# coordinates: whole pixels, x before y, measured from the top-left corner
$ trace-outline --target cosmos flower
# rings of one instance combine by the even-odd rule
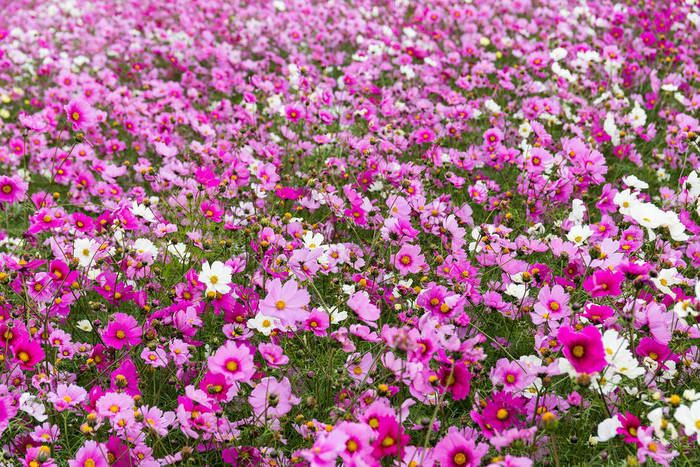
[[[95,111],[90,105],[89,103],[82,99],[74,98],[69,101],[64,107],[64,110],[69,122],[71,122],[74,130],[85,130],[93,127],[97,123]]]
[[[0,203],[14,204],[21,201],[25,198],[29,185],[29,184],[20,177],[15,175],[11,177],[4,175],[0,175]]]
[[[134,317],[122,312],[114,313],[114,318],[109,322],[106,328],[101,334],[103,342],[108,346],[118,350],[126,346],[132,347],[138,345],[141,341],[142,329]]]
[[[562,344],[562,351],[575,370],[580,373],[595,373],[600,371],[606,366],[605,353],[600,332],[595,326],[588,326],[577,332],[567,326],[563,326],[558,331],[557,338]]]

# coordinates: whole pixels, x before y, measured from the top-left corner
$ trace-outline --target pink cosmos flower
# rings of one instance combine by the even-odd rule
[[[306,320],[304,324],[304,330],[308,331],[312,331],[315,335],[321,337],[325,336],[330,323],[330,319],[327,313],[317,309],[314,309]]]
[[[55,409],[59,412],[73,408],[87,399],[87,394],[86,390],[79,386],[73,384],[69,385],[63,384],[59,384],[55,392],[49,393],[48,400],[53,404]]]
[[[8,426],[11,420],[13,420],[17,412],[17,407],[15,403],[14,397],[10,395],[0,395],[0,436]]]
[[[107,327],[102,334],[102,339],[107,346],[120,350],[125,346],[134,346],[139,344],[141,340],[142,329],[134,317],[125,313],[119,312],[114,314],[114,319],[110,321]]]
[[[253,357],[249,348],[244,345],[239,345],[229,340],[225,345],[219,347],[215,354],[208,359],[208,366],[209,370],[215,373],[224,375],[230,383],[239,382],[249,382],[255,372],[255,368],[253,362]]]
[[[606,365],[605,352],[600,331],[594,326],[588,326],[584,328],[579,332],[575,332],[572,328],[565,326],[560,328],[556,338],[562,343],[562,350],[568,360],[577,372],[582,373],[593,373],[601,371]]]
[[[305,288],[300,288],[298,284],[295,280],[289,280],[283,286],[280,279],[276,278],[269,282],[267,288],[268,294],[260,303],[260,313],[266,316],[275,317],[279,318],[285,322],[290,324],[295,322],[304,320],[308,314],[304,308],[309,304],[310,296]]]
[[[134,399],[130,396],[124,393],[112,392],[108,392],[100,397],[97,402],[96,405],[97,414],[102,417],[113,418],[120,413],[129,411],[133,413],[133,408],[135,405]]]
[[[0,179],[0,203],[12,204],[23,200],[29,187],[28,183],[20,177],[16,175],[9,177],[1,174]]]
[[[371,443],[371,439],[373,435],[372,429],[365,424],[349,422],[343,422],[334,429],[345,433],[347,436],[345,443],[345,450],[339,454],[348,465],[355,459],[364,459],[372,452]]]
[[[276,367],[287,364],[289,362],[289,358],[285,355],[283,349],[279,346],[275,344],[269,343],[260,343],[258,346],[258,350],[262,356],[265,361],[272,367]]]
[[[311,448],[306,450],[301,451],[301,455],[312,465],[316,467],[334,467],[336,464],[336,459],[345,448],[345,444],[348,438],[347,434],[340,430],[333,430],[327,434],[321,434],[316,440]]]
[[[139,384],[139,375],[135,365],[130,358],[128,358],[123,360],[119,367],[110,373],[110,389],[116,392],[121,391],[131,396],[140,395]]]
[[[551,320],[559,320],[567,316],[570,312],[568,307],[569,297],[565,292],[563,287],[559,285],[550,287],[546,285],[539,290],[538,301],[534,306],[534,313],[530,315],[534,324],[538,325]]]
[[[626,412],[624,416],[620,413],[616,414],[621,426],[620,425],[616,430],[618,434],[622,435],[625,442],[637,444],[639,447],[641,444],[637,436],[641,424],[638,418],[634,415],[628,412]]]
[[[475,467],[481,464],[481,459],[488,451],[488,445],[484,443],[477,444],[471,439],[467,439],[460,433],[455,431],[448,434],[441,440],[437,444],[433,450],[433,458],[439,462],[441,467]]]
[[[302,107],[294,105],[288,105],[285,109],[285,113],[287,118],[294,123],[298,123],[300,119],[304,118],[304,111]]]
[[[527,387],[534,382],[536,376],[525,371],[524,368],[526,368],[522,363],[515,361],[511,362],[506,358],[502,358],[497,361],[495,366],[491,371],[491,380],[495,386],[502,385],[504,391],[513,392],[519,391]]]
[[[88,102],[82,99],[73,98],[64,107],[65,112],[68,119],[72,124],[74,130],[84,129],[83,130],[93,127],[97,122],[96,115],[94,109],[90,106]]]
[[[279,381],[272,377],[265,377],[258,383],[249,396],[248,401],[253,408],[254,413],[258,416],[265,414],[272,417],[281,417],[290,411],[292,407],[300,402],[300,399],[293,394],[291,390],[291,385],[289,381],[286,377]]]
[[[235,396],[240,386],[236,383],[230,383],[223,374],[208,371],[200,382],[199,387],[204,392],[218,401],[230,401]]]
[[[175,419],[175,413],[170,411],[164,412],[157,407],[140,406],[138,409],[142,416],[143,427],[154,431],[161,436],[165,436],[168,432],[168,427],[172,424]]]
[[[648,457],[663,466],[669,466],[671,460],[675,458],[678,454],[678,452],[673,450],[669,451],[664,443],[653,438],[654,432],[654,427],[643,427],[638,430],[638,437],[640,445],[637,452],[637,457],[640,463],[644,463]]]
[[[398,269],[401,274],[420,273],[422,264],[425,264],[425,257],[421,254],[421,250],[420,246],[409,244],[404,244],[395,255],[392,256],[391,263]]]
[[[350,376],[358,382],[364,381],[367,383],[372,383],[373,379],[367,374],[372,370],[374,358],[371,353],[365,353],[361,358],[359,353],[354,353],[348,356],[347,370]]]
[[[375,321],[379,319],[380,315],[380,309],[371,302],[369,295],[366,291],[360,291],[352,294],[347,301],[348,306],[357,313],[359,319],[368,324],[369,326],[376,327]]]

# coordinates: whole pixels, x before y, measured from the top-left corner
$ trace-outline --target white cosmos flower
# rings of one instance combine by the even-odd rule
[[[149,240],[145,238],[139,238],[134,241],[133,246],[137,253],[141,254],[145,253],[149,253],[153,259],[158,255],[158,247]]]
[[[561,47],[557,47],[550,52],[550,58],[555,61],[557,61],[561,60],[567,56],[567,50]]]
[[[700,401],[696,401],[690,406],[681,405],[677,408],[674,414],[674,418],[682,425],[685,433],[688,436],[698,435],[697,441],[700,445]]]
[[[649,184],[641,180],[634,175],[629,175],[622,178],[622,180],[627,186],[641,190],[649,188]]]
[[[647,414],[647,418],[651,421],[650,425],[654,428],[656,436],[661,439],[668,437],[671,439],[675,439],[678,437],[678,433],[674,425],[664,418],[663,407],[658,407]]]
[[[318,233],[314,233],[310,231],[308,231],[302,236],[302,240],[306,249],[313,249],[324,246],[323,245],[324,238],[322,234]]]
[[[630,211],[632,206],[639,203],[639,201],[636,196],[637,195],[632,194],[630,190],[626,189],[625,191],[619,192],[615,195],[613,200],[615,204],[619,206],[619,212],[624,215],[630,215]]]
[[[637,223],[643,227],[650,229],[658,228],[661,224],[661,220],[665,214],[663,210],[650,203],[637,203],[630,208],[629,216],[633,218]]]
[[[90,332],[93,329],[91,324],[89,320],[84,319],[77,322],[77,327],[82,330],[86,332]]]
[[[189,260],[191,254],[187,250],[187,245],[183,243],[175,243],[177,244],[172,244],[167,247],[168,251],[175,257],[182,262],[185,262]]]
[[[202,266],[202,270],[198,277],[199,281],[205,284],[206,288],[206,294],[209,296],[213,296],[218,293],[225,294],[231,290],[229,284],[232,278],[232,269],[220,261],[216,261],[210,265],[207,261]]]
[[[646,112],[642,109],[638,102],[635,102],[635,106],[633,110],[627,115],[627,119],[633,128],[637,128],[645,125],[647,118]]]
[[[93,262],[100,245],[92,239],[84,238],[79,238],[74,241],[73,257],[78,258],[79,266],[84,267],[90,266]]]
[[[576,243],[576,245],[582,245],[593,233],[592,229],[586,225],[575,225],[570,230],[567,235],[567,239],[572,242]]]
[[[622,426],[617,416],[612,417],[608,418],[599,423],[597,431],[597,435],[594,439],[598,442],[604,442],[608,441],[613,438],[617,435],[617,428]]]
[[[46,421],[49,418],[46,414],[46,409],[43,403],[36,397],[29,393],[23,393],[20,397],[19,402],[18,409],[34,417],[37,421],[42,422]]]
[[[602,338],[606,356],[606,361],[613,367],[615,371],[632,379],[636,378],[643,375],[646,371],[639,364],[637,360],[629,349],[628,341],[624,338],[615,330],[611,329],[605,331]],[[607,369],[603,376],[607,376]]]
[[[156,220],[155,216],[150,208],[138,203],[133,200],[131,208],[131,213],[135,216],[141,217],[149,222],[155,222]]]
[[[678,272],[675,267],[668,269],[663,269],[659,272],[657,277],[651,279],[655,286],[661,291],[669,295],[674,295],[670,287],[678,284],[682,281],[677,278]]]
[[[246,326],[250,329],[256,330],[266,336],[269,336],[272,331],[276,328],[280,328],[281,324],[280,320],[276,318],[272,317],[265,316],[260,313],[258,313],[254,318],[247,321]]]
[[[614,115],[609,111],[604,121],[603,127],[605,132],[611,137],[611,140],[614,145],[620,145],[620,132],[615,122]]]
[[[572,210],[568,217],[568,220],[575,224],[580,224],[583,222],[584,216],[586,212],[586,207],[582,200],[578,199],[574,199],[572,202]]]

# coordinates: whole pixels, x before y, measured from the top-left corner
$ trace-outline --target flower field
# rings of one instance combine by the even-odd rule
[[[696,0],[586,2],[569,0],[142,0],[3,1],[0,22],[0,466],[32,467],[285,466],[413,467],[697,465],[700,452],[700,8]]]

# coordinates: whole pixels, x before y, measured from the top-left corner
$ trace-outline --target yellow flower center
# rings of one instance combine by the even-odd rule
[[[286,304],[283,300],[279,300],[278,302],[277,300],[275,307],[276,305],[277,310],[281,310],[285,309],[286,305]]]
[[[465,465],[467,461],[467,458],[465,454],[461,452],[459,452],[453,456],[453,463],[457,465]]]
[[[237,362],[233,360],[231,360],[226,363],[226,369],[231,372],[234,372],[238,370],[239,366]]]
[[[496,414],[497,419],[502,421],[508,418],[509,414],[507,410],[502,408],[503,409],[499,409]]]
[[[585,352],[584,347],[581,345],[575,345],[572,350],[572,354],[577,358],[582,358]]]
[[[395,444],[395,440],[390,436],[386,436],[382,441],[382,443],[381,443],[383,447],[390,447],[394,445]]]

